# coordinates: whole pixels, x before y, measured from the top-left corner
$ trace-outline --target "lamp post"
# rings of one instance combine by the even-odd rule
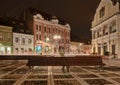
[[[59,50],[59,41],[61,38],[61,36],[59,35],[55,35],[53,38],[55,41],[54,53],[57,52],[58,54]]]

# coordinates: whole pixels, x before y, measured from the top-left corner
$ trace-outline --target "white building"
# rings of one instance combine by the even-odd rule
[[[26,26],[23,25],[25,24],[16,25],[19,27],[15,28],[14,26],[13,33],[13,53],[16,54],[24,54],[29,53],[29,52],[34,50],[34,37],[26,27]]]
[[[21,54],[26,53],[30,51],[30,49],[33,50],[33,43],[34,45],[33,40],[33,35],[27,34],[17,33],[13,33],[13,52],[19,54]]]
[[[101,0],[101,1],[97,9],[96,10],[96,11],[93,22],[92,23],[92,29],[91,27],[92,35],[92,53],[95,53],[103,55],[106,51],[110,52],[111,55],[115,55],[116,58],[120,58],[120,50],[119,52],[120,48],[120,2],[119,4],[118,0]]]

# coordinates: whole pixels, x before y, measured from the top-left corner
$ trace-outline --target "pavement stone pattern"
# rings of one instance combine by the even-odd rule
[[[34,67],[34,68],[31,72],[25,64],[20,62],[4,64],[0,64],[0,85],[120,85],[120,60],[110,60],[105,62],[106,64],[106,66],[104,66],[104,70],[99,70],[98,67],[92,66],[71,66],[70,68],[70,72],[63,72],[62,67],[63,66],[51,66],[47,67],[43,66],[37,67],[39,66]]]

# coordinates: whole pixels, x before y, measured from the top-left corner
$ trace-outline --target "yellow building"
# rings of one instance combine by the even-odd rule
[[[12,27],[11,27],[0,25],[0,54],[11,54],[12,52]]]

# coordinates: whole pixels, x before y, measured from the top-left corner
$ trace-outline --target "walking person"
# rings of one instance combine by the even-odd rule
[[[62,68],[62,69],[64,73],[66,68],[67,72],[69,72],[69,67],[71,66],[65,66],[65,64]],[[65,57],[65,53],[63,49],[60,49],[60,55],[61,57]]]

